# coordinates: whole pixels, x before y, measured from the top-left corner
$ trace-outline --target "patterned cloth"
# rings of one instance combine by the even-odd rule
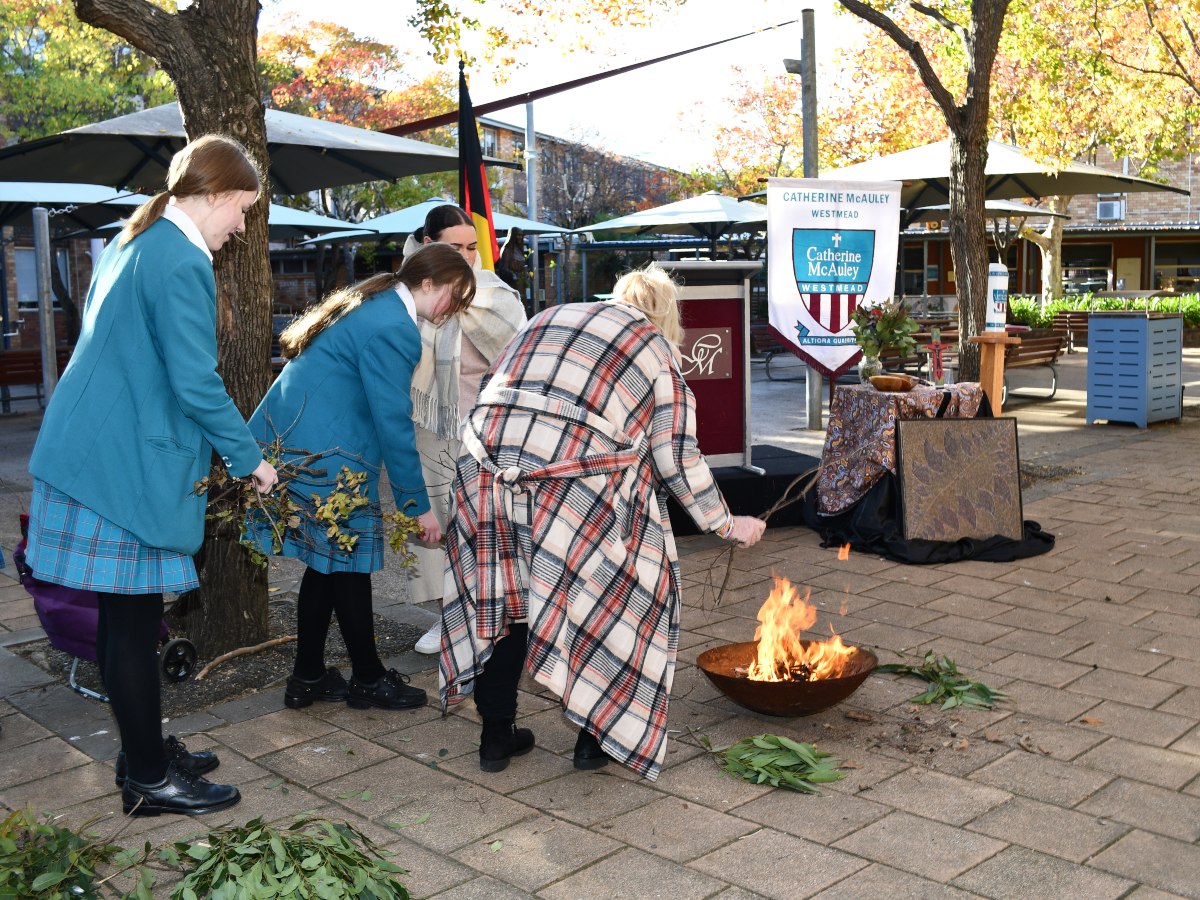
[[[821,514],[832,515],[846,510],[863,497],[885,472],[896,472],[896,420],[901,419],[935,418],[946,394],[950,397],[944,416],[951,418],[970,418],[977,415],[984,393],[979,383],[960,383],[941,389],[919,385],[908,392],[880,392],[870,385],[838,386],[830,408],[829,422],[817,484],[817,509]]]
[[[126,530],[104,518],[40,479],[34,479],[26,561],[38,579],[75,588],[117,594],[148,594],[169,591],[181,593],[200,586],[192,557],[177,552],[145,546]]]
[[[694,400],[663,337],[637,309],[622,303],[587,303],[555,307],[534,318],[494,365],[465,428],[455,482],[455,515],[446,538],[454,589],[444,599],[441,697],[443,706],[463,700],[511,621],[528,619],[530,630],[527,669],[536,681],[560,694],[567,718],[597,735],[605,751],[639,774],[655,780],[665,756],[667,707],[676,661],[681,587],[674,541],[661,488],[670,492],[706,532],[727,524],[731,515],[697,446]]]

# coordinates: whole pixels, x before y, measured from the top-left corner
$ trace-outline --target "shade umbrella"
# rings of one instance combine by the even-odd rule
[[[349,230],[319,235],[304,243],[313,244],[344,240],[361,240],[365,238],[385,240],[398,236],[411,234],[422,227],[429,211],[438,206],[449,204],[454,202],[440,198],[432,198],[409,207],[366,220],[356,227],[362,231]],[[566,233],[567,229],[525,218],[497,213],[493,213],[493,224],[499,237],[515,226],[527,234],[544,233]]]
[[[985,199],[995,200],[1119,192],[1170,191],[1187,194],[1186,190],[1083,163],[1071,163],[1054,173],[1017,147],[989,140],[985,177]],[[918,208],[945,202],[948,198],[951,163],[951,147],[949,139],[821,174],[821,180],[842,181],[902,181],[901,205],[906,210],[901,223],[906,225],[914,221]]]
[[[139,194],[116,190],[96,184],[41,182],[0,182],[0,226],[28,226],[32,221],[31,212],[36,206],[48,209],[52,230],[93,230],[112,221],[128,216],[133,209],[143,203],[147,198]]]
[[[268,208],[268,220],[269,240],[280,241],[295,238],[306,238],[314,234],[325,232],[332,233],[337,230],[364,232],[363,225],[346,222],[306,211],[271,203]],[[113,222],[99,228],[99,232],[114,232],[122,227],[120,222]],[[139,205],[149,199],[144,195],[133,195]]]
[[[576,229],[577,233],[604,231],[665,234],[698,234],[708,239],[713,249],[720,235],[732,232],[760,230],[766,227],[767,213],[766,205],[723,195],[714,190],[700,195]]]
[[[986,200],[985,205],[985,217],[991,219],[1041,217],[1070,218],[1066,214],[1012,200]],[[915,210],[915,216],[909,221],[914,223],[919,222],[942,220],[948,213],[951,206],[947,203],[921,207]]]
[[[171,103],[0,149],[0,181],[83,181],[125,188],[162,189],[171,156],[185,145],[187,140],[178,103]],[[458,150],[267,108],[265,112],[271,182],[278,193],[291,194],[372,180],[391,180],[405,176],[453,170],[458,167]]]

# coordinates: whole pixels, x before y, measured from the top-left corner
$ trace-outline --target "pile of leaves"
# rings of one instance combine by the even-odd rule
[[[707,736],[699,735],[699,740],[708,752],[714,756],[719,767],[730,776],[755,784],[765,784],[778,788],[807,793],[819,793],[818,784],[833,782],[845,778],[845,773],[838,770],[840,760],[810,744],[795,741],[784,736],[772,734],[762,734],[739,741],[723,750],[714,750]]]
[[[948,657],[938,655],[932,650],[925,654],[923,663],[919,666],[896,663],[883,664],[876,667],[875,672],[912,675],[929,682],[931,686],[928,690],[912,698],[912,702],[927,704],[941,703],[941,710],[962,706],[980,709],[992,709],[996,703],[1009,699],[1006,693],[989,687],[983,683],[970,680],[960,673],[956,663]]]
[[[325,900],[410,900],[408,890],[395,878],[408,872],[388,860],[386,852],[352,825],[304,815],[285,827],[268,826],[261,818],[216,829],[197,839],[154,848],[147,841],[141,850],[126,850],[86,833],[58,825],[56,819],[42,821],[30,810],[17,810],[0,823],[0,896],[54,900],[69,897],[91,898],[118,895],[130,900],[154,900],[165,896],[165,889],[156,890],[156,872],[183,873],[170,895],[173,900],[264,900],[268,898],[321,898]],[[100,869],[112,870],[101,879]]]

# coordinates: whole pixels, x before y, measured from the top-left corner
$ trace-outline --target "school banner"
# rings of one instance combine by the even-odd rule
[[[850,317],[856,308],[873,306],[890,298],[894,292],[897,260],[901,185],[897,182],[841,182],[829,180],[773,178],[768,180],[768,275],[769,323],[779,336],[795,347],[800,356],[828,377],[835,377],[858,360],[860,351],[854,341]]]

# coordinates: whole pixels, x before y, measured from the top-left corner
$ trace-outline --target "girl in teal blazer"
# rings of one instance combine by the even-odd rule
[[[440,541],[441,529],[431,510],[416,446],[410,392],[412,375],[422,353],[416,316],[438,323],[470,305],[476,284],[469,264],[448,245],[432,245],[406,258],[398,273],[380,274],[337,293],[303,315],[281,335],[280,344],[289,361],[248,423],[263,445],[279,440],[288,460],[320,454],[308,467],[314,472],[295,476],[289,486],[294,500],[306,508],[297,527],[286,529],[282,552],[307,564],[299,592],[296,661],[284,695],[289,708],[308,707],[314,700],[347,701],[353,707],[407,708],[424,705],[426,692],[409,686],[405,677],[384,667],[375,646],[370,573],[383,567],[384,538],[379,500],[379,479],[385,465],[396,507],[421,522],[425,542]],[[342,549],[315,518],[313,497],[328,498],[343,467],[366,474],[367,506],[354,512],[345,526],[358,538],[352,549]],[[349,685],[336,668],[325,666],[324,649],[329,624],[335,612],[351,660],[352,676]],[[264,553],[271,553],[272,528],[259,513],[248,518],[248,534]]]
[[[78,344],[47,408],[29,466],[34,478],[27,559],[37,578],[98,593],[97,660],[122,739],[116,772],[127,814],[202,813],[229,807],[241,798],[236,788],[197,777],[219,765],[213,753],[190,753],[174,737],[163,738],[156,651],[165,591],[182,592],[199,586],[191,555],[202,542],[205,503],[193,493],[193,483],[207,473],[214,448],[234,476],[251,478],[259,492],[268,492],[277,481],[216,372],[216,291],[211,255],[244,226],[245,211],[257,201],[260,184],[257,168],[237,141],[209,135],[188,145],[171,160],[166,191],[140,207],[95,266]]]

